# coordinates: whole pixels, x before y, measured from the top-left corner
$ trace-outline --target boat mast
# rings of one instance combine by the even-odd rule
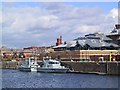
[[[35,49],[34,54],[35,65],[36,63],[37,65],[37,56],[36,58],[37,54],[37,49]]]

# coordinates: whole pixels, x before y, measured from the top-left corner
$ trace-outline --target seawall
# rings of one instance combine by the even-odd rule
[[[86,61],[82,62],[78,61],[80,62],[73,61],[75,62],[63,61],[60,63],[65,66],[70,68],[72,71],[72,73],[92,73],[101,74],[116,75],[120,75],[120,62],[84,62]],[[0,68],[5,69],[18,69],[16,68],[22,64],[22,61],[17,62],[7,61],[3,61],[5,62],[0,62]],[[41,62],[37,62],[40,64],[41,64]]]
[[[0,63],[0,68],[3,69],[16,69],[24,62],[21,61],[17,62],[16,60],[15,62],[9,61],[3,61],[1,62]]]
[[[62,62],[62,65],[66,66],[70,68],[72,68],[70,69],[74,71],[72,72],[83,73],[92,73],[101,74],[116,75],[120,75],[120,62]]]

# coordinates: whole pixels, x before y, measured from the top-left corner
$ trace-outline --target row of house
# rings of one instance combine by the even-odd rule
[[[41,57],[44,53],[45,55],[46,49],[47,48],[43,47],[31,46],[33,47],[29,47],[21,49],[12,49],[5,47],[3,47],[0,49],[1,55],[3,58],[26,58],[34,56]]]

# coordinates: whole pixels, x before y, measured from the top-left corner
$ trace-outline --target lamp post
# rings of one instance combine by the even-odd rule
[[[110,63],[112,59],[112,52],[110,52]]]
[[[87,60],[87,48],[86,50],[86,62]]]

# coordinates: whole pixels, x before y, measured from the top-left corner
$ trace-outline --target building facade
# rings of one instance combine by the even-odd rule
[[[49,55],[53,56],[55,58],[59,57],[63,60],[74,60],[76,61],[83,60],[98,61],[96,60],[105,61],[111,61],[109,60],[115,61],[113,60],[118,61],[120,61],[120,45],[119,47],[120,43],[119,41],[120,39],[120,25],[115,25],[116,28],[110,33],[112,34],[107,34],[107,35],[103,33],[97,32],[98,33],[88,34],[83,37],[79,37],[69,42],[67,42],[63,44],[57,45],[53,47],[54,51],[54,52]]]

